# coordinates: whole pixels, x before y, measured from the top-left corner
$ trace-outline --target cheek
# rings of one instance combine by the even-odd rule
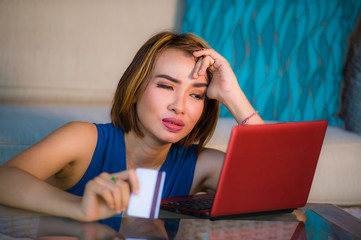
[[[161,109],[164,102],[164,100],[160,94],[155,93],[151,91],[145,91],[142,96],[138,99],[138,100],[137,106],[138,116],[142,117],[138,114],[143,114],[141,115],[147,114],[151,114],[152,116],[156,116],[155,115],[154,113],[158,112]]]
[[[192,120],[194,122],[194,126],[197,123],[201,116],[203,112],[204,106],[204,102],[198,102],[200,103],[193,104],[193,105],[189,111],[189,115]]]
[[[163,96],[162,93],[152,92],[151,94],[147,95],[147,96],[144,100],[145,106],[148,110],[153,111],[157,111],[157,112],[163,109],[166,102],[166,99],[163,93]]]

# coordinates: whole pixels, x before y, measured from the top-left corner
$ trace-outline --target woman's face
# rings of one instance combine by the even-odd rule
[[[157,61],[149,83],[144,92],[137,101],[137,112],[140,129],[144,133],[146,138],[150,137],[162,144],[167,143],[176,143],[190,133],[202,114],[208,82],[204,76],[195,79],[191,78],[195,64],[195,59],[190,55],[180,50],[170,48],[161,53]]]

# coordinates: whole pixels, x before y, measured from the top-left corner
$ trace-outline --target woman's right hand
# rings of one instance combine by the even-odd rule
[[[139,190],[139,183],[134,169],[133,169],[111,174],[107,173],[103,173],[87,183],[85,189],[81,204],[81,221],[93,221],[108,218],[125,210],[129,203],[130,193],[138,194]]]

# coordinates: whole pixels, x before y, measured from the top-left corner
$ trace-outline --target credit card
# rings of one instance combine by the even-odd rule
[[[161,199],[166,174],[167,173],[151,169],[137,168],[136,172],[139,182],[139,191],[138,195],[131,193],[129,204],[127,210],[127,215],[137,217],[146,218],[150,218],[154,219],[158,218]]]

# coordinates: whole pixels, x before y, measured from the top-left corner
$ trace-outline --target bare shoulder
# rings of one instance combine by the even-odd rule
[[[214,149],[205,148],[199,155],[198,158],[192,185],[191,194],[202,191],[209,192],[214,192],[216,188],[223,163],[225,155],[225,153],[221,151]]]
[[[197,162],[197,166],[202,174],[203,175],[213,175],[215,171],[217,171],[222,167],[225,155],[225,153],[221,151],[215,149],[205,148],[199,155]]]
[[[95,135],[97,135],[97,130],[95,125],[91,123],[87,122],[83,122],[75,121],[74,122],[70,122],[61,127],[50,134],[48,137],[54,135],[58,135],[66,137],[66,136],[70,135],[75,139],[81,139],[85,140],[86,138],[91,137]]]
[[[76,152],[82,152],[82,146],[86,147],[92,144],[96,143],[97,139],[97,130],[95,125],[91,123],[87,122],[69,122],[51,133],[46,137],[42,140],[33,146],[40,145],[56,145],[60,147],[63,147]]]
[[[203,160],[203,159],[207,161],[207,160],[212,161],[219,161],[219,157],[224,158],[225,154],[225,153],[219,150],[210,148],[205,148],[204,151],[203,149],[199,155],[198,159]]]
[[[37,143],[22,152],[6,163],[6,166],[19,168],[35,176],[40,179],[45,180],[59,172],[60,172],[67,166],[81,166],[88,167],[87,163],[93,154],[97,140],[97,130],[95,124],[84,122],[70,122],[59,128],[54,131]]]

